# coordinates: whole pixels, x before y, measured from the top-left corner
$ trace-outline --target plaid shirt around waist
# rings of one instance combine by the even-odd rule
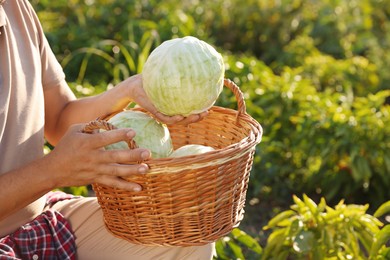
[[[43,259],[48,260],[71,260],[76,259],[76,250],[75,237],[69,223],[60,212],[50,209],[48,209],[32,221],[24,225],[17,230],[15,232],[0,239],[0,260],[30,259],[35,260]],[[75,198],[75,196],[57,191],[55,192],[50,192],[47,197],[47,205],[51,205],[60,200]]]

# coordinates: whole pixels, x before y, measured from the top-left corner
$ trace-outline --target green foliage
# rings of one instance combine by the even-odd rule
[[[142,1],[126,0],[122,1],[112,0],[75,0],[69,1],[61,0],[54,2],[39,0],[33,0],[50,42],[60,59],[76,49],[88,47],[105,38],[121,42],[129,40],[138,44],[145,32],[157,31],[162,41],[178,36],[192,35],[206,40],[211,43],[215,43],[226,51],[241,52],[250,52],[278,71],[285,65],[295,66],[286,62],[289,56],[291,43],[304,38],[322,53],[337,59],[351,59],[356,56],[365,58],[376,67],[379,78],[377,89],[388,88],[387,83],[390,79],[387,69],[390,63],[389,41],[390,33],[390,5],[387,1],[369,0],[342,1],[338,0],[310,1],[300,0],[275,2],[250,0],[243,3],[238,0],[219,0],[211,1],[187,0],[183,1],[169,0],[163,3],[153,0]],[[302,55],[295,57],[301,64],[309,51],[305,51]],[[68,75],[78,72],[69,70]]]
[[[302,38],[307,38],[321,53],[331,56],[336,59],[350,59],[356,56],[365,57],[378,68],[379,81],[377,89],[387,89],[390,76],[387,72],[390,60],[389,44],[390,30],[390,5],[388,1],[368,0],[356,0],[348,1],[336,0],[310,1],[304,0],[262,1],[250,0],[243,3],[238,0],[232,0],[226,1],[218,0],[205,3],[192,1],[207,10],[196,18],[204,23],[204,31],[211,35],[215,42],[225,50],[229,50],[233,52],[249,52],[256,56],[275,69],[278,74],[285,64],[285,60],[289,57],[288,49],[291,43]],[[307,51],[301,56],[295,58],[305,60]]]
[[[217,259],[225,260],[234,259],[257,259],[259,255],[261,255],[263,250],[257,240],[243,231],[235,227],[229,235],[224,237],[220,239],[216,242],[216,247]]]
[[[196,23],[192,17],[184,13],[175,1],[167,1],[161,4],[157,1],[142,1],[126,0],[122,1],[112,0],[91,0],[87,1],[79,0],[66,1],[62,0],[54,2],[36,0],[32,2],[38,13],[49,41],[58,58],[65,63],[65,71],[69,81],[82,80],[88,74],[88,81],[93,84],[97,84],[102,81],[108,82],[117,81],[121,73],[122,78],[140,71],[150,50],[161,43],[161,39],[166,40],[176,36],[195,35]],[[85,70],[87,65],[90,70]]]
[[[381,230],[383,223],[378,219],[367,213],[368,205],[345,204],[342,200],[333,208],[329,207],[323,198],[318,205],[306,195],[303,195],[303,201],[296,196],[293,196],[294,203],[291,208],[280,213],[270,220],[268,224],[264,229],[272,229],[263,253],[261,259],[309,259],[386,259],[389,249],[386,244],[389,240],[389,224]]]
[[[384,226],[378,218],[390,213],[390,200],[380,206],[373,216],[367,213],[368,205],[346,204],[342,200],[332,209],[322,197],[318,205],[304,193],[303,199],[293,196],[294,203],[287,209],[274,216],[263,229],[271,231],[265,246],[261,246],[255,238],[236,228],[229,235],[222,238],[216,242],[217,259],[260,259],[269,260],[276,259],[280,260],[287,259],[316,259],[362,259],[373,260],[388,259],[390,252],[388,245],[390,241],[390,224]]]
[[[384,101],[390,94],[388,89],[364,96],[356,96],[349,91],[319,90],[315,85],[315,78],[302,76],[299,70],[286,67],[280,76],[274,74],[272,70],[253,56],[226,56],[227,69],[226,74],[237,82],[242,88],[246,99],[247,109],[251,115],[260,121],[264,129],[264,137],[258,149],[251,182],[253,195],[262,198],[269,192],[271,197],[284,199],[292,193],[303,191],[307,193],[324,195],[327,199],[339,200],[344,197],[350,202],[370,203],[375,207],[390,196],[387,188],[390,184],[387,176],[390,171],[389,165],[390,133],[390,108]],[[220,97],[218,105],[234,107],[234,101],[226,90]],[[350,66],[344,66],[345,70],[349,70]],[[344,71],[339,68],[339,75]]]
[[[90,47],[83,47],[76,50],[64,57],[61,64],[65,70],[69,67],[78,67],[78,75],[74,81],[82,85],[86,79],[86,75],[92,72],[96,73],[96,67],[104,68],[105,73],[96,75],[93,79],[92,84],[97,84],[100,82],[111,82],[114,84],[118,83],[133,74],[140,73],[145,62],[153,46],[160,44],[159,39],[157,34],[152,31],[145,33],[139,43],[134,42],[130,40],[121,42],[113,40],[102,40],[94,44]]]
[[[306,35],[300,36],[290,42],[284,49],[284,53],[281,57],[280,66],[293,68],[294,72],[310,80],[317,90],[322,91],[330,91],[343,92],[351,97],[356,96],[364,96],[368,93],[375,92],[379,89],[379,79],[377,66],[364,56],[353,56],[349,58],[341,59],[337,59],[330,55],[324,54],[318,50],[314,43],[314,39]],[[277,70],[283,70],[282,67]]]

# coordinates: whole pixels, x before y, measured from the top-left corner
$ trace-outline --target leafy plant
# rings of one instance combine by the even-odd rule
[[[61,64],[65,70],[69,67],[74,68],[78,68],[78,74],[75,80],[76,83],[81,84],[86,80],[86,75],[91,73],[93,70],[94,73],[101,71],[102,73],[95,75],[93,83],[106,82],[117,83],[130,76],[141,72],[144,64],[152,49],[160,43],[159,35],[153,31],[147,31],[143,36],[139,43],[129,40],[121,42],[114,40],[102,40],[94,44],[90,47],[84,47],[73,51],[63,58]],[[99,75],[102,77],[97,77]]]
[[[384,226],[379,218],[390,213],[390,200],[384,203],[371,215],[367,213],[368,205],[346,204],[342,200],[333,208],[327,205],[323,197],[318,205],[304,193],[303,199],[293,196],[294,203],[287,209],[274,216],[263,229],[271,231],[266,244],[263,248],[256,238],[236,228],[228,235],[216,241],[216,259],[256,259],[269,260],[276,259],[280,260],[287,259],[297,260],[302,259],[308,260],[327,259],[340,259],[382,260],[390,258],[390,224]]]
[[[217,259],[223,260],[236,259],[242,259],[240,260],[249,259],[257,259],[262,253],[262,248],[256,239],[246,233],[238,228],[234,228],[230,234],[220,239],[216,243],[216,249]]]
[[[390,91],[385,90],[361,96],[345,91],[335,91],[331,88],[323,91],[318,90],[313,77],[304,77],[301,70],[285,67],[281,75],[276,75],[271,68],[251,55],[226,55],[226,76],[233,79],[241,88],[244,93],[247,111],[262,124],[264,131],[263,139],[257,150],[250,182],[250,196],[266,199],[289,201],[290,194],[304,192],[311,195],[323,196],[329,201],[338,201],[344,197],[348,203],[371,204],[374,208],[387,199],[390,194],[388,190],[390,166],[389,152],[390,148],[390,107],[385,103]],[[225,89],[217,103],[222,106],[235,108],[236,101],[229,91]],[[339,67],[338,74],[344,74],[343,70]]]
[[[268,225],[263,228],[273,230],[269,237],[261,259],[363,259],[385,259],[384,257],[388,255],[390,249],[385,245],[389,239],[389,226],[386,226],[381,230],[383,223],[377,218],[367,213],[368,205],[345,204],[342,200],[333,208],[329,207],[323,198],[318,205],[307,196],[303,194],[303,201],[294,195],[293,199],[295,203],[291,208],[280,213],[270,220]],[[385,212],[389,212],[389,205],[387,204],[376,211],[378,216]]]
[[[375,235],[374,239],[374,243],[372,245],[370,252],[370,260],[379,259],[389,259],[390,257],[390,249],[389,245],[390,237],[390,224],[389,224],[385,226]],[[377,218],[379,218],[385,216],[385,215],[390,213],[390,201],[386,201],[388,202],[383,203],[375,212],[373,216]]]
[[[292,67],[296,74],[311,81],[318,91],[331,91],[343,93],[347,95],[351,98],[355,96],[364,96],[368,93],[374,93],[378,91],[380,82],[379,77],[379,68],[366,57],[358,55],[342,59],[338,59],[330,55],[324,54],[316,47],[314,39],[306,35],[300,35],[285,46],[283,54],[278,58],[279,60],[272,65],[275,70],[282,72],[286,66]]]

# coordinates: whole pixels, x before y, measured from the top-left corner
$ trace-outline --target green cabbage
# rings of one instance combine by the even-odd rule
[[[211,45],[192,36],[183,37],[170,40],[164,42],[152,51],[144,65],[142,73],[143,87],[148,97],[160,112],[167,115],[181,115],[186,116],[203,112],[209,109],[215,102],[222,90],[223,86],[225,68],[222,55],[215,50]]]
[[[126,110],[115,115],[107,121],[112,124],[118,128],[129,128],[133,129],[136,133],[134,140],[139,148],[145,148],[150,150],[153,158],[163,158],[168,157],[173,150],[172,142],[169,131],[166,125],[160,123],[152,117],[147,114],[143,112],[139,111]],[[105,147],[107,150],[116,149],[128,149],[128,146],[126,142],[122,141]]]
[[[178,157],[192,155],[200,154],[205,153],[211,151],[215,150],[214,149],[213,147],[195,144],[187,144],[189,145],[185,145],[178,148],[171,153],[169,157]]]

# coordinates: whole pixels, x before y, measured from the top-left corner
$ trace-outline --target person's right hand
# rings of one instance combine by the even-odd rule
[[[71,126],[52,152],[46,156],[46,166],[53,170],[53,175],[50,177],[54,182],[55,187],[80,186],[94,183],[98,183],[125,190],[134,191],[138,191],[142,188],[139,184],[126,181],[121,177],[128,177],[135,174],[145,174],[148,170],[148,165],[144,163],[138,163],[150,158],[151,154],[149,150],[140,148],[124,150],[108,150],[102,149],[107,145],[121,141],[126,141],[135,137],[135,132],[128,128],[111,130],[92,134],[82,133],[82,129],[85,125],[80,124]]]
[[[169,116],[164,114],[157,110],[157,109],[151,101],[147,96],[144,90],[142,84],[142,74],[138,74],[130,77],[120,83],[120,84],[125,85],[128,89],[128,95],[133,102],[145,109],[152,114],[154,118],[163,123],[169,125],[175,124],[182,125],[186,125],[200,121],[208,115],[208,110],[198,114],[193,114],[186,117],[179,115]]]

